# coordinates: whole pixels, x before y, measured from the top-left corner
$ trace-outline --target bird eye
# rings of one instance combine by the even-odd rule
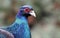
[[[29,13],[31,10],[29,8],[25,8],[24,11],[25,13]]]

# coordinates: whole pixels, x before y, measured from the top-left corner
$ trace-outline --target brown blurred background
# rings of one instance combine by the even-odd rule
[[[15,16],[18,11],[20,7],[21,6],[27,4],[31,5],[35,11],[36,15],[37,15],[36,19],[36,23],[35,24],[30,27],[32,27],[31,30],[32,38],[60,38],[60,0],[0,0],[0,27],[5,26],[7,26],[13,23],[15,18]]]

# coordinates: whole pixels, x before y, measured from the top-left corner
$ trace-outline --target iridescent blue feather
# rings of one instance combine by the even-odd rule
[[[33,8],[31,6],[27,5],[21,7],[19,12],[18,13],[16,16],[16,18],[15,22],[11,25],[5,28],[1,28],[13,34],[14,36],[14,38],[31,38],[31,35],[29,27],[28,22],[26,17],[21,14],[24,12],[20,10],[22,9],[24,8],[22,7],[26,7]],[[0,34],[0,38],[7,38],[5,37],[4,36]]]

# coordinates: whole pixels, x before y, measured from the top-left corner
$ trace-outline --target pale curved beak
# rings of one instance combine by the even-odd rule
[[[32,16],[36,17],[36,15],[34,11],[32,9],[32,12],[31,10],[29,14]]]

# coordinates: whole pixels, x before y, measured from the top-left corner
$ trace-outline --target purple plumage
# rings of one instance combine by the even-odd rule
[[[35,13],[33,12],[33,10],[31,6],[28,5],[25,5],[20,8],[19,12],[17,13],[15,22],[13,24],[5,28],[2,29],[10,33],[12,33],[13,36],[13,38],[31,38],[31,33],[29,28],[28,21],[27,21],[27,17],[32,15],[32,16],[35,16],[36,18]],[[2,33],[3,35],[0,34],[0,37],[3,37],[6,38],[6,36],[3,36],[4,34],[1,32],[0,33]],[[28,8],[28,9],[27,9]],[[1,30],[2,31],[2,30]],[[8,36],[8,35],[7,35]]]

